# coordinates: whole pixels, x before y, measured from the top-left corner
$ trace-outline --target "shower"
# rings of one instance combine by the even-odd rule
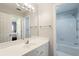
[[[56,47],[57,55],[60,56],[79,56],[79,6],[78,8],[79,4],[77,3],[71,3],[67,4],[69,3],[65,3],[63,4],[59,5],[61,6],[57,6],[56,15],[56,33],[57,41],[56,39],[57,47],[56,45],[57,49]]]

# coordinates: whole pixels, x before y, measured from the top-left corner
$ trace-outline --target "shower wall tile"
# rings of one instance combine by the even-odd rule
[[[78,32],[78,37],[77,41],[79,44],[79,7],[78,9],[77,17],[78,23],[78,29],[77,34]]]
[[[74,17],[70,14],[64,14],[60,13],[62,14],[57,15],[57,23],[56,21],[57,25],[57,42],[63,43],[66,44],[72,44],[70,45],[75,44],[73,43],[77,41],[76,38],[76,22]]]
[[[78,9],[77,16],[77,20],[79,20],[79,7]]]

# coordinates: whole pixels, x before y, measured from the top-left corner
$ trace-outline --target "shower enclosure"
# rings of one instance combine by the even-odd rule
[[[79,4],[65,4],[62,6],[66,5],[64,6],[69,5],[75,5],[75,7],[73,7],[73,10],[70,6],[69,8],[71,9],[67,9],[64,11],[56,14],[57,22],[56,20],[57,31],[56,29],[57,35],[57,55],[61,55],[62,57],[62,55],[67,56],[71,55],[72,56],[79,56],[79,7],[78,6]],[[65,6],[64,8],[66,8]],[[64,10],[63,8],[62,10]],[[68,8],[68,7],[67,6],[67,8]]]

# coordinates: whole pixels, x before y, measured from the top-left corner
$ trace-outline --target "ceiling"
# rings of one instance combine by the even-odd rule
[[[0,3],[0,11],[11,13],[23,15],[23,14],[27,14],[29,11],[21,8],[16,5],[16,3]],[[22,11],[17,10],[16,8],[22,9],[20,10]]]
[[[11,13],[18,14],[22,14],[20,15],[24,14],[28,14],[29,12],[30,11],[20,8],[22,10],[20,11],[15,8],[18,8],[16,4],[17,3],[0,3],[0,11]],[[79,3],[59,3],[61,4],[56,4],[56,13],[59,13],[71,10],[78,7],[79,5]],[[36,4],[31,4],[34,5],[34,8]]]
[[[56,13],[60,13],[71,10],[78,7],[79,5],[79,3],[64,3],[60,4],[56,4]]]

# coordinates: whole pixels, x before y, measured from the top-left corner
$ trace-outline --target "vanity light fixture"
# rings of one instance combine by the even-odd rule
[[[28,8],[25,8],[25,10],[28,10]]]
[[[17,6],[21,6],[17,3],[16,4]]]
[[[29,9],[34,10],[34,8],[31,4],[25,3],[23,4],[29,8]]]
[[[34,7],[30,4],[26,3],[16,3],[17,6],[22,8],[23,9],[30,11],[34,11]]]
[[[23,9],[25,8],[23,7],[22,7]]]

